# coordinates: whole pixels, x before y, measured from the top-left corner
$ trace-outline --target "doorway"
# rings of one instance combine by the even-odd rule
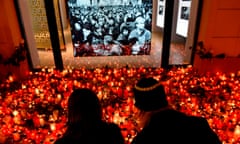
[[[88,68],[105,67],[107,66],[116,68],[128,66],[133,67],[161,67],[161,62],[165,60],[169,62],[168,63],[173,65],[178,64],[191,64],[190,59],[185,57],[191,55],[192,50],[186,50],[186,47],[190,47],[193,43],[193,39],[192,39],[194,32],[187,32],[192,34],[193,35],[183,38],[181,38],[181,44],[175,42],[176,38],[172,35],[170,35],[171,39],[171,47],[167,49],[170,51],[169,57],[162,57],[163,43],[163,37],[169,37],[169,35],[164,35],[164,27],[157,26],[157,22],[159,22],[158,15],[160,11],[160,5],[166,0],[153,1],[152,8],[152,32],[151,51],[149,55],[114,56],[89,57],[74,57],[74,50],[72,40],[72,35],[70,21],[68,17],[68,1],[64,0],[53,0],[57,26],[60,49],[61,54],[64,68],[80,68],[84,67]],[[49,38],[49,29],[47,21],[45,9],[44,0],[35,0],[23,1],[19,0],[18,2],[23,23],[29,48],[31,59],[33,64],[33,68],[38,68],[49,67],[55,68],[56,59],[54,59],[54,53],[51,46],[51,42]],[[176,30],[177,24],[177,19],[173,22],[172,34]],[[174,3],[175,17],[177,12],[179,10],[179,6]],[[179,3],[187,0],[175,0]],[[165,26],[167,24],[163,22],[165,20],[161,19],[162,22]],[[164,17],[166,14],[167,18],[169,15],[164,13]],[[189,24],[194,26],[194,23]]]

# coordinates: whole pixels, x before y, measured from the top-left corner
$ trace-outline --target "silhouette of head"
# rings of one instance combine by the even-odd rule
[[[167,101],[166,96],[163,85],[161,85],[158,81],[151,77],[147,78],[143,78],[139,80],[133,89],[133,91],[135,99],[135,106],[141,110],[144,111],[152,111],[157,110],[164,107],[168,106],[168,102]]]
[[[71,94],[68,100],[68,124],[71,125],[76,125],[90,123],[94,123],[100,121],[102,116],[101,110],[101,106],[99,100],[97,96],[94,92],[89,89],[83,88],[79,89],[75,89]]]

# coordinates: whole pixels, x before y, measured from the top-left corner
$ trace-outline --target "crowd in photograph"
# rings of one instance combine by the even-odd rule
[[[120,127],[126,143],[129,144],[141,128],[138,124],[138,120],[135,116],[136,110],[134,103],[132,89],[138,80],[144,76],[150,76],[162,82],[165,87],[167,98],[171,107],[187,114],[206,118],[210,126],[216,133],[224,144],[230,143],[235,144],[240,143],[240,118],[239,114],[240,110],[240,72],[232,73],[207,73],[201,74],[192,67],[182,68],[174,68],[170,70],[165,70],[161,68],[132,68],[128,67],[120,68],[109,68],[105,68],[87,69],[86,68],[76,69],[68,69],[61,71],[53,69],[43,69],[37,72],[30,72],[28,77],[24,80],[16,81],[14,77],[10,75],[6,81],[2,81],[0,88],[0,142],[30,144],[28,143],[47,144],[52,143],[62,135],[66,129],[67,116],[67,100],[73,90],[79,88],[88,88],[96,92],[103,108],[103,119],[107,122],[112,122],[116,124]]]
[[[86,5],[74,6],[69,6],[69,15],[72,37],[73,46],[74,50],[74,56],[93,56],[102,55],[106,56],[113,55],[135,55],[150,54],[151,42],[151,34],[152,12],[152,3],[147,2],[140,5],[112,5],[110,4],[102,6],[96,5],[90,6]]]

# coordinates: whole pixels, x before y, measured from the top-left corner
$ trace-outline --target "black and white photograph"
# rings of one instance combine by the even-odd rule
[[[161,15],[163,15],[164,7],[165,6],[161,5],[160,4],[158,14]]]
[[[165,0],[159,0],[158,3],[158,7],[157,12],[158,12],[156,24],[158,27],[163,28],[164,27],[164,23],[165,11]]]
[[[188,33],[188,28],[190,16],[191,2],[192,1],[185,1],[181,0],[178,6],[178,11],[177,26],[176,32],[179,36],[186,37],[187,37]]]
[[[181,19],[188,20],[189,19],[190,9],[191,8],[187,7],[183,6],[185,7],[181,7]]]
[[[151,50],[152,18],[152,0],[113,0],[92,0],[69,0],[68,2],[70,22],[72,37],[73,46],[74,52],[74,57],[81,56],[112,56],[135,55],[149,55]]]

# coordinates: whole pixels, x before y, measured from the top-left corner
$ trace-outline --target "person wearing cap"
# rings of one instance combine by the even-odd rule
[[[140,119],[142,123],[140,123],[142,128],[133,140],[131,144],[221,144],[221,142],[217,135],[210,127],[206,119],[201,117],[191,116],[187,115],[172,108],[170,106],[168,103],[163,85],[152,77],[146,77],[139,80],[133,89],[133,92],[135,101],[135,105],[141,113]]]

